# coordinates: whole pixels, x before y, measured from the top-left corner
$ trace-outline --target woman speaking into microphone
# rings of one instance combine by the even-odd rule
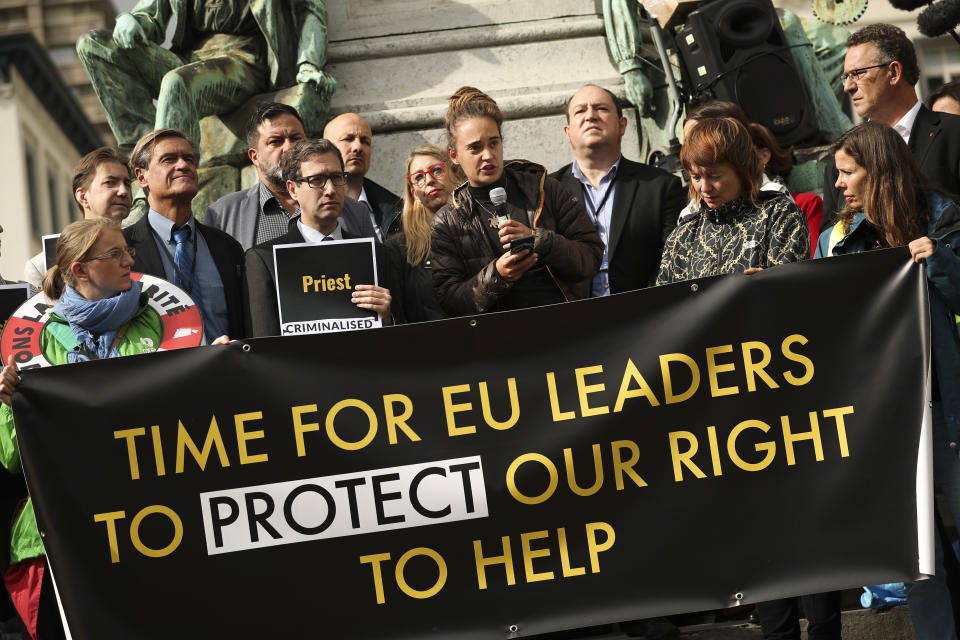
[[[460,166],[468,181],[456,188],[451,201],[439,211],[432,226],[433,281],[438,300],[445,311],[452,316],[518,309],[564,302],[575,298],[575,285],[593,277],[598,271],[604,246],[582,203],[571,195],[538,164],[519,160],[503,163],[502,112],[488,95],[472,87],[462,87],[451,96],[446,119],[450,160]]]

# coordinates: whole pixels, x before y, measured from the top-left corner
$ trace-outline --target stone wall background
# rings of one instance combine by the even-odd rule
[[[505,115],[504,135],[505,157],[530,159],[554,170],[571,161],[572,155],[563,131],[566,100],[582,85],[589,82],[605,86],[624,97],[623,82],[606,49],[600,0],[327,0],[330,37],[327,71],[339,82],[331,107],[333,115],[354,110],[369,120],[374,132],[373,162],[369,176],[397,193],[402,193],[404,161],[409,151],[422,143],[446,145],[443,121],[449,95],[462,85],[475,86],[495,98]],[[628,158],[641,159],[635,110],[626,112],[629,124],[623,151]]]

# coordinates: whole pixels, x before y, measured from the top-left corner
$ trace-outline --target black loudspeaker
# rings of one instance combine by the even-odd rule
[[[711,100],[726,100],[740,105],[751,119],[768,127],[781,145],[817,144],[822,136],[804,82],[797,70],[771,0],[713,0],[690,13],[675,34],[676,47],[682,62],[684,81],[693,106]]]

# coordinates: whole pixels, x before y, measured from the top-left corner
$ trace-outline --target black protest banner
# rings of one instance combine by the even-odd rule
[[[278,245],[274,247],[274,254],[278,302],[282,335],[336,332],[381,327],[381,322],[376,312],[358,307],[350,300],[357,284],[378,284],[374,240],[367,238],[308,244]]]
[[[24,283],[9,284],[0,285],[0,333],[10,316],[30,297],[30,288],[28,284]]]
[[[500,638],[841,588],[914,578],[918,569],[915,476],[928,349],[924,272],[900,249],[771,268],[756,275],[709,279],[552,307],[360,332],[269,339],[28,371],[13,404],[28,481],[74,638],[117,637],[231,637],[261,626],[279,637]]]

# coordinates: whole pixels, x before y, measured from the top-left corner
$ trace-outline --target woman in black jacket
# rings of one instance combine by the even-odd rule
[[[602,242],[582,203],[566,191],[541,165],[523,161],[503,162],[501,125],[504,117],[491,97],[471,87],[462,87],[451,97],[446,119],[450,159],[461,168],[468,181],[456,189],[451,202],[442,208],[433,222],[432,240],[434,287],[441,305],[449,315],[462,315],[539,306],[573,299],[575,285],[597,274],[602,254]],[[496,190],[505,191],[506,203],[494,204]]]

